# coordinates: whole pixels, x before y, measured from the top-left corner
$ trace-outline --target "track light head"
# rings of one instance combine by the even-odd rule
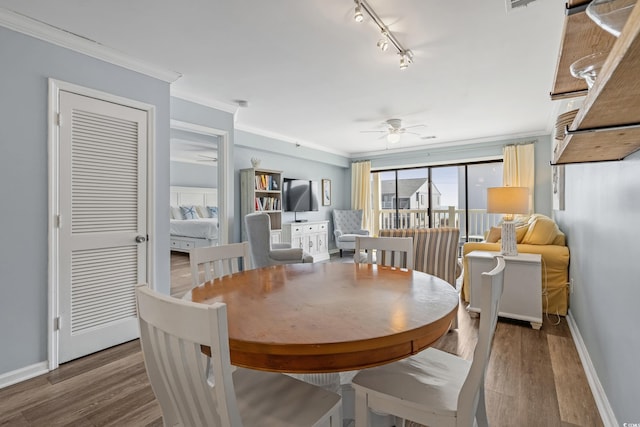
[[[404,69],[408,68],[409,64],[412,63],[413,53],[409,50],[405,50],[407,51],[400,52],[399,54],[401,58],[400,61],[400,69],[402,70],[406,70]]]
[[[408,66],[409,64],[407,59],[405,55],[402,55],[401,57],[400,64],[400,69],[402,70],[404,70],[409,67]]]
[[[356,5],[354,13],[354,20],[357,22],[361,22],[365,19],[364,18],[362,11],[362,8],[359,2],[356,2]]]
[[[377,45],[377,47],[381,49],[382,51],[386,51],[389,47],[389,43],[388,39],[389,35],[387,31],[384,29],[381,30],[382,34],[382,37],[378,40]]]

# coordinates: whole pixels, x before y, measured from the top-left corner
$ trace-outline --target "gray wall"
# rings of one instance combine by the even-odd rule
[[[639,391],[640,375],[638,364],[640,353],[640,311],[637,306],[640,299],[640,264],[638,260],[638,243],[640,239],[640,153],[636,153],[623,161],[591,164],[565,165],[565,211],[554,211],[555,217],[567,237],[570,250],[570,276],[574,281],[574,291],[571,295],[570,310],[575,320],[598,376],[619,423],[640,423]]]
[[[198,187],[206,187],[217,188],[218,184],[218,168],[215,166],[211,166],[204,164],[199,164],[174,161],[170,161],[170,185],[173,186]]]
[[[329,220],[329,248],[335,248],[331,216],[331,210],[336,209],[350,209],[350,194],[351,178],[348,158],[324,152],[282,141],[242,131],[236,131],[235,162],[235,188],[240,189],[240,169],[251,168],[251,158],[256,157],[261,160],[260,167],[283,171],[283,177],[318,181],[319,190],[321,185],[321,179],[330,179],[332,184],[332,206],[319,206],[319,211],[313,212],[297,213],[297,219],[318,220]],[[283,222],[292,222],[294,218],[294,213],[283,213]],[[240,222],[239,220],[235,232],[236,239],[240,242]],[[236,201],[236,212],[240,212],[240,197]]]
[[[47,274],[48,253],[47,216],[48,208],[47,121],[48,81],[49,77],[143,102],[156,106],[156,181],[159,189],[169,187],[169,84],[33,38],[0,26],[0,115],[1,119],[0,136],[0,221],[3,225],[0,264],[0,375],[24,367],[47,360],[48,279]],[[158,290],[169,292],[169,256],[168,191],[159,191],[156,195],[156,229],[151,231],[153,245],[158,250],[155,277]]]

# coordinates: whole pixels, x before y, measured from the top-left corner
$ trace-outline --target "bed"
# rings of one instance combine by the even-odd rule
[[[172,251],[187,252],[196,247],[211,246],[216,246],[218,242],[219,225],[217,215],[217,188],[171,186],[170,191],[170,210],[171,214],[170,225],[170,246]]]

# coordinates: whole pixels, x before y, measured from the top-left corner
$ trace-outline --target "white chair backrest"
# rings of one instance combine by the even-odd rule
[[[478,337],[470,370],[460,392],[458,399],[458,418],[463,417],[468,418],[461,425],[472,425],[478,404],[480,392],[484,382],[484,376],[491,352],[492,342],[498,317],[500,299],[502,295],[504,284],[504,275],[505,261],[501,256],[496,257],[497,263],[496,267],[489,272],[482,273],[481,305],[480,303],[481,313],[478,333]]]
[[[239,264],[238,260],[242,259],[243,270],[250,270],[250,248],[248,242],[243,242],[219,246],[194,248],[189,252],[192,279],[192,283],[194,287],[200,284],[226,275],[230,275],[239,271]],[[204,280],[201,279],[200,266],[203,266],[203,276]]]
[[[394,267],[412,269],[414,268],[413,239],[410,237],[356,237],[356,245],[354,257],[354,262],[375,263],[379,265],[385,265]],[[366,251],[366,254],[361,254],[362,249]],[[375,252],[375,260],[372,254]]]
[[[213,426],[241,426],[241,422],[232,381],[226,311],[226,304],[203,305],[166,296],[150,290],[146,285],[139,285],[136,290],[141,342],[145,364],[152,387],[161,407],[165,426],[173,425],[192,426],[200,425]],[[211,364],[202,353],[200,345],[210,346],[211,351]]]

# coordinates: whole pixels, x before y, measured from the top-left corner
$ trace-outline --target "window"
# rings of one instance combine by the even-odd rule
[[[487,162],[376,171],[372,171],[372,199],[374,226],[375,230],[390,228],[421,228],[450,226],[460,228],[463,241],[483,238],[484,232],[500,220],[499,215],[486,213],[486,188],[502,185],[502,161]]]

